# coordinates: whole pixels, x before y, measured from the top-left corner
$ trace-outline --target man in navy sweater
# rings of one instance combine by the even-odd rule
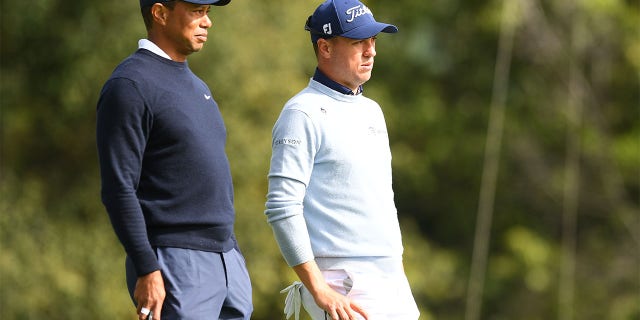
[[[141,10],[149,37],[139,41],[139,49],[118,66],[103,87],[97,107],[97,143],[102,181],[101,195],[115,232],[127,253],[126,270],[129,291],[136,306],[139,319],[204,319],[249,319],[252,311],[250,278],[233,232],[234,218],[233,189],[229,163],[225,153],[226,131],[219,109],[207,85],[189,70],[186,59],[189,54],[199,51],[207,39],[207,32],[212,23],[208,16],[211,6],[224,6],[231,0],[140,0]]]

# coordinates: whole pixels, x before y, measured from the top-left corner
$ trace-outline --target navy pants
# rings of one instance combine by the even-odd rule
[[[253,310],[252,303],[252,292],[250,280],[243,256],[235,249],[222,253],[167,247],[157,247],[156,252],[165,284],[166,296],[162,309],[162,320],[217,319],[232,320],[230,319],[249,320]],[[138,276],[131,261],[127,257],[126,265],[127,285],[132,298]]]

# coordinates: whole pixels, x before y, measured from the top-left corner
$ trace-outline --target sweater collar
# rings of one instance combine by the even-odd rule
[[[357,95],[351,94],[344,94],[332,89],[329,87],[313,79],[309,79],[308,88],[315,90],[333,99],[344,102],[351,103],[356,103],[365,97],[361,94]]]

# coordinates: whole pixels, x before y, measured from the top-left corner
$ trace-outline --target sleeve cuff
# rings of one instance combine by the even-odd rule
[[[271,222],[270,222],[277,242],[284,258],[289,266],[295,266],[314,259],[314,255],[312,249],[305,221],[303,215],[294,215],[287,218]]]

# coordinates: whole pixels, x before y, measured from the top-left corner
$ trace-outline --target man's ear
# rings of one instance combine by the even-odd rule
[[[317,40],[318,51],[318,55],[326,59],[330,58],[332,53],[333,48],[332,47],[332,43],[327,39],[321,38]]]
[[[154,21],[159,24],[164,26],[166,23],[168,15],[168,8],[163,5],[159,3],[155,3],[151,8],[151,14],[153,18]]]

